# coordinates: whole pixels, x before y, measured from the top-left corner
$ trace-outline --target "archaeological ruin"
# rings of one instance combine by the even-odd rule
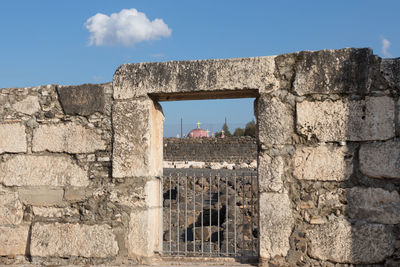
[[[400,266],[400,59],[382,59],[366,48],[358,49],[346,48],[338,50],[307,51],[266,57],[151,63],[125,64],[116,69],[112,83],[70,86],[52,85],[24,88],[0,88],[0,265],[17,264],[73,265],[86,264],[96,265],[149,264],[162,263],[174,236],[184,236],[204,253],[196,256],[230,257],[232,251],[246,249],[254,254],[260,266],[334,266],[338,264],[381,266]],[[211,146],[210,141],[163,140],[163,113],[159,101],[237,98],[253,97],[257,129],[257,140],[232,140],[241,152],[233,151],[228,160],[218,151],[200,159],[192,158],[189,150]],[[201,188],[205,193],[184,199],[188,205],[206,204],[200,211],[193,207],[193,220],[189,223],[175,219],[179,215],[168,209],[179,205],[178,190],[182,190],[185,182],[189,188]],[[199,167],[213,172],[218,162],[223,173],[214,180],[194,180]],[[223,175],[236,168],[252,179],[234,180]],[[179,180],[168,180],[177,168],[185,168],[190,172]],[[236,235],[229,235],[230,228],[241,232],[243,243],[236,244]],[[223,253],[208,255],[202,239],[215,249]],[[216,191],[215,186],[223,192],[237,192],[238,201]],[[236,212],[246,214],[242,224],[232,219]],[[222,151],[229,151],[227,139],[220,144]],[[212,222],[216,211],[220,220],[220,225]],[[201,198],[216,198],[217,203],[211,199],[208,204]],[[220,202],[228,203],[221,209]],[[205,143],[201,147],[194,142]]]

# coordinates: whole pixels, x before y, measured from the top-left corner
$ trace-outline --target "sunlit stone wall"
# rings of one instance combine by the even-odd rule
[[[291,266],[297,265],[330,266],[334,263],[399,265],[400,245],[400,115],[400,59],[380,59],[369,49],[349,49],[303,52],[267,57],[235,59],[129,64],[118,67],[112,84],[71,86],[51,86],[0,89],[0,264],[28,263],[65,264],[94,264],[151,263],[162,250],[162,212],[161,179],[163,166],[162,111],[157,101],[246,97],[256,97],[255,108],[257,128],[260,263]]]

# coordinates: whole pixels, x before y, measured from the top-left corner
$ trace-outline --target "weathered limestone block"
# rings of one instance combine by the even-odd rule
[[[28,115],[32,115],[39,111],[40,111],[41,107],[40,108],[39,100],[37,96],[28,96],[23,100],[15,103],[11,106],[18,112],[23,113]]]
[[[69,186],[65,188],[64,193],[64,198],[66,201],[75,202],[79,202],[84,200],[91,195],[91,191],[89,189],[82,187],[73,187]]]
[[[292,144],[292,137],[294,133],[294,111],[292,107],[288,104],[284,103],[277,98],[272,97],[268,96],[262,96],[258,98],[257,105],[257,114],[259,129],[259,141],[264,144]]]
[[[353,171],[352,154],[348,147],[325,144],[314,147],[297,146],[294,158],[294,175],[297,179],[304,180],[336,181],[343,181],[349,179],[349,178]]]
[[[66,185],[79,186],[87,186],[89,182],[87,170],[85,170],[80,167],[68,156],[61,155],[47,156],[25,155],[16,155],[3,162],[0,163],[0,182],[7,186],[40,186],[44,185],[51,186],[62,186]]]
[[[259,157],[259,166],[258,170],[259,184],[260,190],[263,191],[281,192],[283,189],[284,164],[283,158],[279,156],[277,157],[270,157],[268,154],[264,153]]]
[[[153,256],[155,251],[162,251],[162,208],[149,208],[144,210],[141,209],[133,211],[130,216],[129,231],[127,237],[127,241],[128,255],[131,257],[149,257]]]
[[[32,151],[37,152],[46,151],[55,152],[80,153],[92,153],[98,150],[106,150],[106,142],[100,138],[102,137],[92,129],[88,129],[81,125],[76,123],[67,123],[65,124],[55,124],[41,125],[33,131]]]
[[[25,128],[22,124],[16,123],[9,124],[0,124],[0,154],[5,152],[16,153],[27,152],[27,142],[26,137]]]
[[[346,98],[341,100],[335,101],[328,100],[315,102],[305,101],[297,104],[297,129],[298,133],[305,135],[309,138],[315,137],[320,141],[324,142],[337,141],[355,141],[384,140],[389,139],[395,136],[394,113],[394,102],[392,98],[384,96],[382,97],[368,97],[364,100],[358,100],[350,101]]]
[[[28,239],[29,225],[21,225],[17,226],[0,226],[0,256],[24,255],[26,252],[26,248]]]
[[[386,83],[382,89],[387,89],[391,88],[395,89],[400,90],[400,58],[392,58],[388,59],[383,59],[380,66],[380,70],[386,82]]]
[[[76,256],[87,257],[111,257],[117,255],[119,250],[115,236],[110,226],[106,225],[96,225],[64,224],[56,223],[52,224],[36,223],[32,226],[31,246],[31,256],[49,257],[47,256],[64,257]]]
[[[41,207],[33,206],[33,212],[35,216],[45,217],[52,218],[56,217],[73,216],[77,216],[79,215],[79,211],[77,209],[73,209],[68,207],[64,208],[48,207]]]
[[[366,144],[362,144],[359,152],[360,156],[360,171],[364,174],[371,177],[378,178],[400,178],[400,140],[390,140],[392,141],[381,142],[377,142]]]
[[[163,142],[162,137],[163,122],[164,118],[161,106],[149,99],[143,100],[134,100],[126,102],[118,102],[114,104],[113,111],[113,127],[114,133],[113,156],[113,177],[117,178],[128,177],[151,176],[157,176],[162,175],[162,164],[163,160],[162,147]]]
[[[116,203],[133,208],[138,208],[161,207],[162,205],[161,180],[149,180],[137,178],[132,181],[119,185],[110,189],[110,193],[109,200]]]
[[[189,61],[183,61],[152,63],[126,64],[121,66],[116,70],[113,81],[115,99],[127,99],[142,96],[146,96],[150,93],[177,93],[192,92],[219,91],[247,89],[258,89],[262,92],[269,91],[279,88],[279,81],[275,77],[275,56],[268,57],[246,58],[211,60]],[[225,95],[229,98],[229,92]]]
[[[3,224],[20,224],[22,221],[23,215],[22,204],[19,200],[18,197],[18,193],[8,190],[7,190],[0,185],[0,225]]]
[[[400,97],[399,100],[397,102],[397,111],[399,115],[396,117],[398,117],[397,120],[396,131],[399,135],[400,131]]]
[[[32,205],[44,206],[59,205],[63,204],[63,198],[64,190],[61,188],[56,189],[52,188],[41,187],[39,188],[19,188],[18,191],[20,200],[25,204]]]
[[[338,50],[323,50],[314,52],[304,51],[298,53],[295,70],[296,73],[293,88],[298,95],[313,94],[317,93],[320,94],[324,93],[328,94],[333,93],[363,93],[368,92],[370,86],[369,75],[372,53],[372,49],[362,49],[347,48]]]
[[[355,187],[348,190],[346,195],[348,206],[348,213],[349,217],[364,220],[375,223],[392,224],[396,224],[400,223],[400,200],[399,193],[396,191],[389,192],[380,188],[367,188]]]
[[[260,258],[270,259],[276,256],[286,256],[290,247],[289,242],[289,237],[292,231],[294,220],[291,206],[289,198],[287,194],[273,193],[261,193],[259,197],[260,217]]]
[[[84,85],[72,86],[58,86],[57,90],[59,97],[60,102],[65,114],[72,115],[78,115],[87,116],[99,111],[101,114],[104,110],[104,90],[102,85],[94,84],[82,84]]]
[[[294,80],[295,74],[295,65],[299,53],[290,53],[288,54],[276,55],[275,60],[276,69],[274,74],[277,78],[278,83],[276,84],[276,88],[278,88],[281,90],[289,90],[292,88],[292,84]]]
[[[378,263],[393,254],[394,250],[394,243],[395,239],[393,235],[390,227],[378,224],[366,224],[352,225],[344,219],[337,219],[328,223],[312,227],[308,234],[311,243],[309,253],[311,257],[322,260],[327,260],[339,263],[362,264],[367,264]]]

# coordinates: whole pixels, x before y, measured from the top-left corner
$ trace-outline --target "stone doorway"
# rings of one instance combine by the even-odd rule
[[[181,138],[171,137],[164,139],[163,209],[163,256],[207,257],[231,257],[247,261],[258,257],[258,190],[257,167],[257,149],[256,136],[230,136],[210,135],[208,129],[212,125],[206,122],[207,133],[197,125],[196,131],[204,131],[204,137],[197,137],[189,136]],[[250,122],[252,118],[254,97],[244,101],[203,102],[191,101],[191,106],[201,107],[206,104],[211,110],[214,104],[219,110],[228,103],[235,106],[239,105],[247,109],[250,102],[251,110],[242,110]],[[169,106],[162,103],[166,116],[170,117]],[[175,103],[176,106],[183,107],[186,103]],[[216,130],[217,125],[210,129]],[[230,128],[233,134],[234,128]],[[174,99],[169,96],[168,100]]]
[[[278,96],[268,94],[286,85],[275,77],[275,57],[256,58],[155,63],[132,64],[122,65],[114,75],[114,89],[113,126],[114,132],[113,155],[113,177],[122,178],[145,179],[144,190],[148,193],[145,205],[132,212],[130,217],[131,223],[128,238],[128,255],[133,256],[141,256],[150,257],[162,250],[163,236],[163,215],[161,181],[163,166],[162,144],[163,116],[159,101],[215,99],[246,98],[256,98],[255,107],[258,132],[257,144],[258,148],[258,173],[266,176],[273,159],[264,156],[260,151],[261,145],[278,145],[290,142],[293,130],[293,109]],[[260,225],[258,257],[268,258],[285,250],[287,245],[285,240],[289,238],[293,221],[288,194],[280,189],[284,186],[278,181],[259,181],[259,197],[260,207],[265,206],[277,205],[277,209],[259,209],[259,219],[274,218],[271,224]],[[281,227],[279,233],[275,232],[276,227]],[[278,245],[272,244],[271,240],[277,241]],[[135,121],[134,125],[126,122]]]

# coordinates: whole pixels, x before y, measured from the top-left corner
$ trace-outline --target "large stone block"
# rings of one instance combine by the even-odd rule
[[[400,115],[398,115],[397,118],[396,131],[398,136],[400,133]],[[398,99],[397,104],[397,113],[400,114],[400,99]]]
[[[371,177],[378,178],[400,178],[400,140],[390,140],[392,141],[381,142],[377,142],[366,144],[362,144],[359,152],[360,156],[360,171],[364,174]]]
[[[114,187],[110,189],[110,193],[109,200],[111,201],[130,208],[139,208],[160,207],[162,206],[162,202],[161,181],[157,179],[158,180],[148,180],[145,178],[137,178],[133,179],[127,180],[127,182]]]
[[[65,124],[55,124],[41,125],[33,131],[32,151],[36,152],[47,151],[56,152],[79,153],[92,153],[98,150],[106,150],[106,145],[105,141],[101,139],[101,135],[97,134],[93,129],[88,129],[81,125],[76,123],[67,123]]]
[[[260,96],[257,101],[257,113],[259,133],[259,141],[264,144],[292,144],[292,137],[294,133],[294,111],[292,107],[288,104],[283,102],[277,98],[272,97],[268,96]]]
[[[400,58],[392,58],[388,59],[383,59],[380,66],[380,71],[383,77],[386,82],[381,89],[387,89],[391,88],[395,89],[400,90]]]
[[[19,201],[17,192],[11,191],[4,188],[0,185],[0,225],[3,224],[20,224],[22,221],[23,216],[22,203]]]
[[[111,257],[117,255],[119,250],[115,236],[110,226],[106,225],[95,225],[65,224],[57,223],[51,224],[35,223],[32,228],[31,244],[30,247],[32,256],[46,257],[52,256],[57,257],[68,257],[73,256],[88,257],[97,257],[101,258],[106,257]]]
[[[40,111],[41,107],[40,108],[39,100],[37,96],[27,96],[26,98],[20,101],[13,104],[12,107],[18,112],[23,113],[28,115],[32,115],[39,111]]]
[[[289,238],[291,234],[294,222],[290,200],[287,194],[273,193],[261,193],[259,197],[260,217],[260,235],[259,239],[260,245],[260,257],[267,259],[273,258],[276,256],[286,256],[290,247],[289,242]]]
[[[283,158],[279,156],[275,157],[271,157],[264,152],[259,158],[258,177],[260,190],[262,191],[281,192],[283,189],[284,167],[284,162]]]
[[[362,224],[352,225],[344,219],[337,219],[331,222],[317,226],[313,226],[308,235],[310,242],[310,248],[309,252],[311,257],[322,260],[340,263],[361,264],[369,264],[382,262],[386,258],[392,255],[394,251],[394,245],[395,239],[392,233],[392,228],[384,225],[376,224]]]
[[[150,208],[142,210],[142,209],[133,211],[130,216],[129,231],[127,237],[127,241],[128,255],[131,257],[149,257],[154,256],[155,252],[162,250],[162,208]]]
[[[85,116],[90,115],[96,112],[102,113],[104,110],[104,90],[102,86],[97,84],[82,84],[84,85],[72,86],[58,86],[57,90],[59,97],[60,102],[65,114],[72,115],[81,115]]]
[[[338,141],[357,141],[380,140],[386,140],[395,136],[394,113],[394,102],[392,98],[384,96],[382,97],[366,97],[365,100],[350,100],[346,98],[336,101],[329,100],[312,102],[307,100],[297,104],[297,132],[310,138],[315,137],[320,141],[325,142]]]
[[[224,91],[246,89],[259,89],[261,92],[273,90],[279,87],[279,81],[275,76],[275,56],[268,57],[244,58],[215,60],[183,61],[152,63],[126,64],[121,66],[116,70],[113,81],[115,99],[127,99],[142,96],[146,96],[150,93],[186,93],[201,92],[205,94],[208,91]],[[229,98],[229,93],[228,91],[225,98]]]
[[[48,207],[41,207],[33,206],[32,208],[35,216],[51,218],[54,218],[68,216],[79,216],[79,212],[78,209],[69,208],[69,207],[64,208]]]
[[[380,188],[368,188],[354,187],[346,191],[346,197],[348,205],[348,210],[347,210],[349,217],[364,220],[375,223],[392,224],[396,224],[400,223],[400,200],[399,193],[396,191],[389,192]]]
[[[56,189],[52,188],[40,187],[42,188],[28,188],[30,189],[23,188],[19,188],[18,191],[20,200],[25,204],[29,205],[46,206],[59,205],[63,204],[63,200],[64,190],[61,188]]]
[[[90,196],[92,192],[90,191],[92,190],[82,187],[73,187],[69,186],[64,189],[64,198],[66,201],[73,202],[80,202],[84,200]]]
[[[348,147],[324,144],[314,147],[297,146],[294,158],[294,175],[297,179],[304,180],[334,181],[343,181],[349,179],[349,178],[353,171],[353,154]]]
[[[40,186],[44,185],[49,186],[62,186],[66,185],[77,186],[87,186],[89,183],[88,172],[79,166],[68,156],[56,155],[52,156],[20,155],[9,157],[5,162],[0,162],[0,182],[7,186]]]
[[[368,92],[370,85],[369,77],[370,71],[370,64],[372,53],[372,49],[360,49],[347,48],[338,50],[323,50],[314,52],[304,51],[298,53],[296,59],[295,74],[295,79],[293,83],[293,90],[299,95],[313,94],[317,93],[319,94],[323,93],[327,94],[336,93],[364,93]]]
[[[28,239],[29,225],[20,225],[18,226],[0,226],[0,256],[24,255],[25,256]]]
[[[122,177],[157,176],[162,175],[162,144],[163,122],[164,118],[161,106],[149,99],[143,100],[134,100],[126,102],[118,102],[114,104],[113,113],[113,123],[114,137],[112,167],[113,165],[113,177],[119,178]]]
[[[0,154],[5,152],[16,153],[27,152],[27,141],[26,137],[25,128],[22,124],[16,123],[9,124],[0,124]]]

